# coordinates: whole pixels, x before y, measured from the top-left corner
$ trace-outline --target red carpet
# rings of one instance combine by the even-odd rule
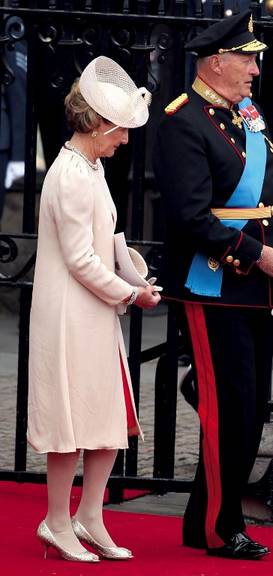
[[[116,542],[133,550],[135,558],[126,562],[108,561],[104,560],[97,564],[85,564],[69,562],[61,559],[53,549],[49,549],[49,557],[44,561],[42,547],[35,535],[36,528],[46,511],[46,486],[0,482],[1,538],[0,567],[2,576],[86,576],[92,574],[102,576],[190,576],[273,576],[273,553],[260,561],[240,561],[224,560],[207,557],[204,552],[181,547],[180,543],[181,533],[181,519],[172,517],[105,511],[105,521]],[[273,548],[273,528],[249,526],[249,534],[256,539]],[[76,488],[71,507],[78,496]]]

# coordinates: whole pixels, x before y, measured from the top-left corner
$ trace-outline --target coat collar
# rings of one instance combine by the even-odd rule
[[[223,107],[229,109],[232,107],[232,103],[227,100],[221,96],[201,79],[200,76],[197,76],[194,81],[192,87],[194,91],[207,101],[212,104]]]

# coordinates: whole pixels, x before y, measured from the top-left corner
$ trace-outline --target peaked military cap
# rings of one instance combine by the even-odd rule
[[[255,38],[253,31],[253,23],[251,11],[246,10],[236,15],[229,16],[214,24],[199,34],[184,46],[186,50],[197,53],[198,57],[205,57],[213,54],[231,52],[246,54],[251,54],[263,51],[267,49],[267,45]]]

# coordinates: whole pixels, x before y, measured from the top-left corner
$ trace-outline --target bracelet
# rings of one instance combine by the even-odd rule
[[[138,289],[135,287],[134,287],[130,296],[128,300],[124,301],[124,303],[128,306],[134,303],[137,298],[138,294]]]

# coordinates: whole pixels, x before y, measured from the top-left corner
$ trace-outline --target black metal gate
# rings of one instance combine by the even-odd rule
[[[153,134],[165,104],[184,90],[191,80],[193,64],[185,55],[183,45],[195,27],[203,27],[223,16],[227,3],[216,0],[206,2],[175,0],[74,0],[25,1],[9,1],[9,7],[0,6],[0,83],[4,88],[13,81],[13,72],[7,64],[7,51],[14,50],[18,42],[25,42],[27,49],[25,164],[22,227],[16,234],[0,233],[0,287],[20,291],[20,310],[16,437],[14,470],[0,470],[0,479],[30,480],[44,483],[44,475],[26,471],[27,447],[26,443],[27,403],[28,328],[32,283],[32,274],[35,258],[36,225],[35,206],[37,198],[36,163],[37,125],[39,125],[43,144],[46,166],[49,167],[67,136],[63,113],[63,100],[73,80],[93,57],[103,54],[114,58],[130,73],[138,85],[146,85],[154,94],[149,125],[134,132],[132,142],[125,155],[106,165],[106,172],[119,211],[120,196],[117,192],[117,180],[123,178],[121,189],[130,189],[132,200],[129,233],[130,242],[149,250],[149,261],[154,274],[160,260],[162,245],[156,210],[152,241],[143,240],[144,201],[146,189],[154,186],[150,165],[150,146]],[[155,387],[155,420],[154,469],[152,478],[137,478],[138,445],[136,440],[131,441],[131,448],[126,457],[120,452],[110,483],[113,498],[118,499],[124,486],[161,490],[190,491],[190,481],[174,480],[174,468],[177,380],[177,359],[182,350],[172,313],[168,311],[167,340],[148,350],[141,350],[142,312],[134,306],[131,311],[129,361],[137,406],[139,401],[140,369],[142,362],[158,358]],[[258,34],[270,47],[260,62],[261,74],[254,88],[255,96],[261,103],[273,129],[271,65],[273,46],[273,20],[266,10],[266,2],[250,2]],[[30,253],[24,262],[20,257],[20,239],[29,242]],[[246,2],[230,2],[229,7],[236,9]],[[13,273],[7,273],[7,264],[14,262]],[[120,229],[124,228],[124,213],[119,222]]]

